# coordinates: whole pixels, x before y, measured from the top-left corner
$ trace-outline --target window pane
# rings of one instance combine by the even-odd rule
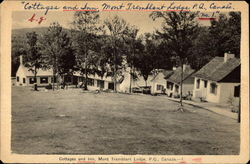
[[[217,93],[217,85],[215,83],[211,83],[210,88],[210,93],[212,93],[216,95]]]
[[[97,80],[97,87],[100,87],[102,90],[104,87],[104,81],[102,80]]]
[[[36,79],[34,78],[29,78],[29,83],[32,84],[36,83]]]
[[[48,77],[41,77],[40,79],[40,83],[45,84],[43,83],[48,83]]]
[[[200,87],[200,79],[197,79],[197,83],[196,88],[199,89]]]
[[[207,81],[205,79],[204,83],[204,87],[207,88]]]

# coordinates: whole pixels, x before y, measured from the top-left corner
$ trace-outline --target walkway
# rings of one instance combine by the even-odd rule
[[[183,100],[183,103],[199,107],[216,113],[222,115],[229,117],[233,119],[238,119],[238,113],[234,113],[229,110],[226,106],[219,106],[218,104],[206,102],[198,102],[187,100]],[[181,100],[177,99],[168,97],[166,97],[170,100],[179,102]]]

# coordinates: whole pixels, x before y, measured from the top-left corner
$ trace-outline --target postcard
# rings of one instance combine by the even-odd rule
[[[33,1],[24,0],[20,1],[5,1],[1,3],[1,114],[1,160],[5,163],[143,163],[175,163],[179,164],[200,163],[247,163],[249,158],[249,5],[243,1],[132,1],[126,0],[114,1]]]

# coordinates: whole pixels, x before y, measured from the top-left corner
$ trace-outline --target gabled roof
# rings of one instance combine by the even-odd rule
[[[158,70],[158,71],[153,77],[151,80],[152,81],[156,80],[154,79],[160,74],[158,73],[163,73],[165,79],[169,77],[169,76],[173,74],[173,70],[167,70],[162,69]]]
[[[38,69],[37,72],[37,76],[53,76],[53,72],[52,69]],[[34,76],[33,72],[23,65],[21,65],[20,64],[19,69],[22,69],[24,72],[25,76]]]
[[[204,66],[197,72],[193,75],[196,77],[203,78],[209,80],[215,81],[219,81],[221,80],[229,74],[236,68],[240,65],[240,60],[236,58],[231,58],[226,61],[228,62],[224,62],[224,57],[215,57],[208,63]]]
[[[181,81],[181,74],[182,70],[181,72],[181,67],[178,67],[173,73],[170,77],[166,78],[165,79],[171,82],[176,83],[180,83]],[[183,73],[183,81],[192,75],[192,74],[196,71],[189,66],[186,66],[186,67]]]

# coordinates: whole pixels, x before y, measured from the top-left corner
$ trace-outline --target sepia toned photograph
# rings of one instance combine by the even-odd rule
[[[11,152],[17,154],[25,154],[29,155],[40,154],[66,154],[73,155],[82,154],[95,155],[99,154],[148,155],[240,155],[240,109],[241,63],[240,56],[241,34],[241,12],[233,12],[207,13],[184,11],[160,11],[144,12],[132,11],[128,12],[122,11],[102,12],[94,11],[81,11],[49,12],[46,18],[42,12],[20,11],[12,11],[11,50]]]

